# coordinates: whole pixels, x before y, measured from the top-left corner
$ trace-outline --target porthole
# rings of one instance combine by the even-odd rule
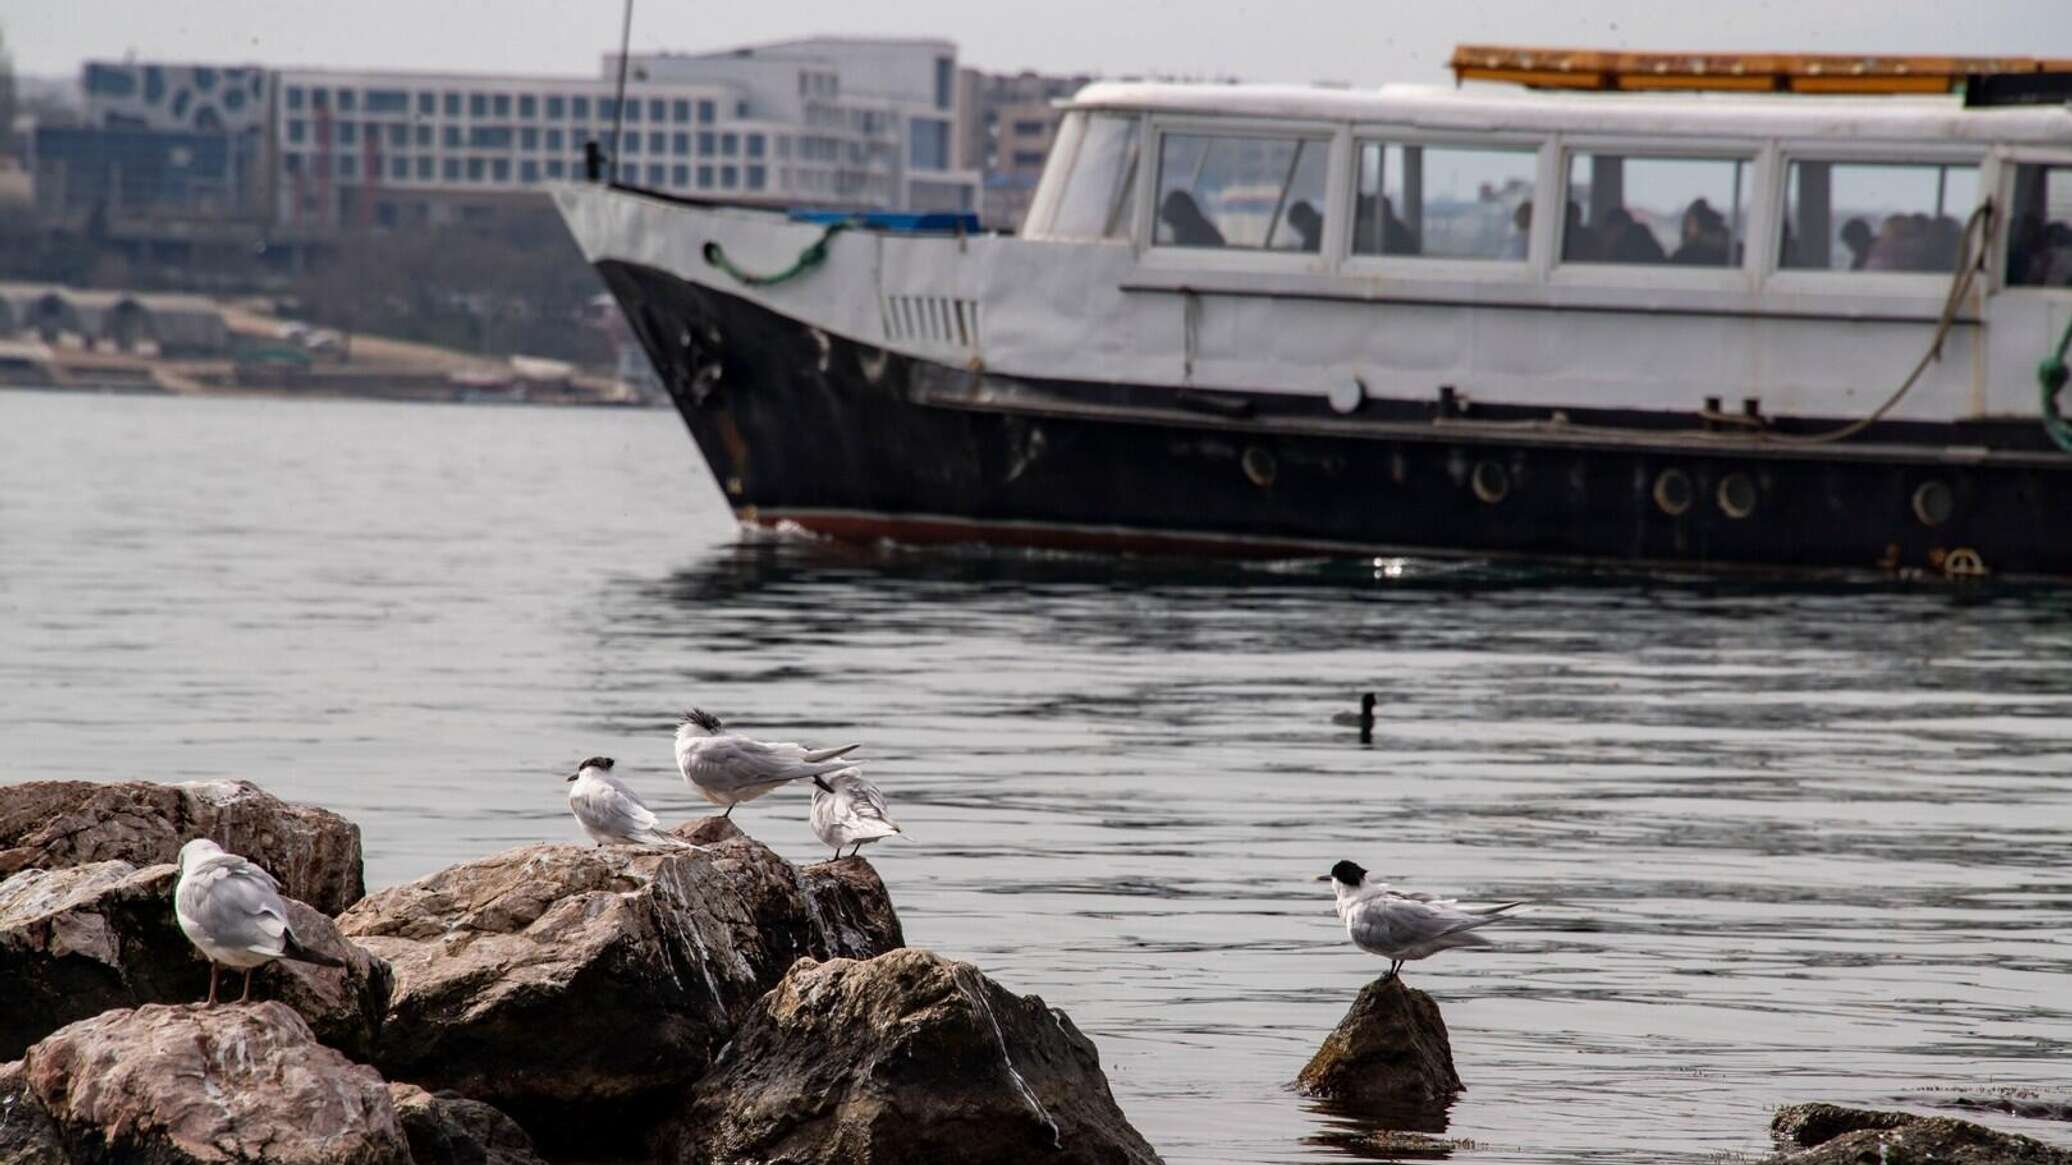
[[[1277,461],[1270,452],[1257,446],[1248,446],[1241,457],[1241,465],[1246,476],[1253,484],[1262,488],[1272,486],[1277,476]]]
[[[1939,480],[1932,480],[1921,483],[1913,492],[1911,503],[1914,515],[1924,526],[1937,527],[1948,521],[1953,514],[1955,506],[1954,492],[1948,484]]]
[[[1689,476],[1680,469],[1671,468],[1663,471],[1657,476],[1653,490],[1653,498],[1658,508],[1665,514],[1673,517],[1682,515],[1690,509],[1695,499],[1695,489]]]
[[[1471,475],[1471,487],[1476,496],[1486,504],[1500,503],[1508,494],[1509,486],[1508,475],[1502,466],[1491,460],[1476,463]]]
[[[1730,518],[1739,520],[1748,517],[1755,511],[1758,501],[1758,491],[1753,479],[1739,472],[1729,474],[1722,478],[1717,489],[1717,502],[1721,511]]]

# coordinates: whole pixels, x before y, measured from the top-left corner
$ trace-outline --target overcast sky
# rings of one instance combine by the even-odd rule
[[[1452,45],[1464,41],[1650,49],[2072,54],[2072,0],[1249,0],[762,0],[636,0],[634,49],[701,50],[817,33],[943,36],[960,44],[962,63],[991,70],[1228,75],[1263,81],[1439,82]],[[617,43],[621,5],[615,0],[0,0],[0,26],[19,73],[75,76],[83,59],[137,56],[176,61],[591,75]]]

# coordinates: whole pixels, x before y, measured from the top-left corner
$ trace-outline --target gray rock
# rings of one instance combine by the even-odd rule
[[[818,957],[869,958],[905,946],[902,928],[886,887],[868,860],[859,856],[816,863],[803,868],[804,891],[809,911],[824,944],[815,950]]]
[[[286,1005],[273,1002],[242,1006],[151,1006],[114,1011],[62,1028],[28,1050],[21,1069],[28,1090],[72,1160],[147,1165],[214,1165],[228,1161],[262,1161],[279,1165],[412,1165],[409,1149],[387,1088],[376,1072],[316,1042],[308,1026]]]
[[[1770,1160],[1774,1165],[2072,1165],[2072,1152],[2025,1137],[2002,1133],[1974,1123],[1946,1117],[1931,1117],[1902,1112],[1863,1110],[1819,1103],[1790,1106],[1776,1113],[1770,1129],[1782,1150]]]
[[[1988,1093],[1967,1094],[1935,1093],[1896,1097],[1897,1101],[1928,1107],[1954,1109],[1973,1112],[1994,1112],[2035,1120],[2072,1122],[2072,1100],[2047,1098],[2031,1090],[2010,1088]]]
[[[1065,1016],[1034,997],[1013,996],[975,969],[922,950],[903,949],[868,960],[801,961],[751,1010],[712,1072],[697,1084],[680,1116],[655,1139],[658,1160],[689,1165],[782,1161],[789,1165],[912,1161],[943,1165],[1028,1162],[1139,1165],[1159,1160],[1113,1100],[1093,1045]]]
[[[715,839],[700,851],[539,844],[472,861],[370,897],[339,919],[344,934],[393,964],[397,986],[375,1061],[387,1077],[477,1098],[512,1115],[550,1155],[618,1151],[637,1144],[682,1088],[701,1075],[744,1014],[797,958],[852,945],[855,933],[829,940],[807,907],[807,879],[788,862],[730,826],[706,822],[679,832]],[[898,933],[896,918],[873,922],[867,933]]]
[[[0,883],[0,1000],[0,1058],[19,1056],[31,1044],[63,1026],[113,1008],[198,1001],[207,995],[208,965],[179,929],[172,908],[178,868],[167,864],[141,869],[116,859],[57,869],[26,869]],[[392,978],[385,963],[343,939],[332,920],[300,902],[289,898],[290,924],[304,945],[346,961],[342,970],[283,960],[254,973],[254,998],[284,1000],[313,1027],[319,1039],[356,1057],[370,1056],[386,1011]],[[242,979],[225,973],[224,987],[234,998]]]
[[[542,1165],[529,1137],[510,1117],[489,1105],[448,1092],[433,1094],[411,1084],[393,1083],[388,1086],[416,1165]]]
[[[212,781],[170,785],[139,782],[42,781],[0,786],[0,880],[28,868],[53,869],[112,860],[126,861],[138,867],[177,861],[178,850],[186,841],[203,836],[263,866],[281,882],[283,892],[333,916],[364,896],[364,876],[358,827],[329,810],[284,802],[247,781]]]
[[[1301,1092],[1349,1107],[1412,1107],[1444,1104],[1464,1088],[1454,1068],[1447,1029],[1437,1006],[1427,994],[1407,987],[1399,977],[1367,984],[1346,1015],[1301,1072],[1296,1083]]]

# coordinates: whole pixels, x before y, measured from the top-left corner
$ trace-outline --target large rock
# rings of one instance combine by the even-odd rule
[[[416,1165],[542,1165],[527,1134],[508,1116],[489,1105],[448,1092],[433,1094],[411,1084],[393,1083],[388,1086]]]
[[[1775,1165],[2072,1165],[2072,1153],[2029,1138],[2002,1133],[1971,1122],[1945,1117],[1928,1117],[1910,1113],[1853,1109],[1829,1104],[1799,1104],[1778,1111],[1770,1128],[1782,1151],[1770,1160]]]
[[[0,1165],[73,1165],[65,1149],[60,1129],[29,1089],[24,1064],[17,1061],[0,1065]]]
[[[1360,993],[1348,1013],[1301,1072],[1296,1083],[1303,1093],[1353,1107],[1413,1108],[1443,1104],[1464,1088],[1454,1068],[1446,1026],[1435,1002],[1425,993],[1409,988],[1397,977],[1371,982]]]
[[[73,1161],[138,1165],[199,1165],[238,1161],[294,1165],[411,1165],[410,1151],[387,1088],[376,1072],[316,1042],[308,1026],[284,1004],[267,1003],[237,1007],[151,1006],[111,1012],[62,1028],[28,1050],[22,1068],[28,1092]]]
[[[0,883],[0,1055],[0,1060],[18,1056],[32,1043],[63,1026],[110,1009],[144,1004],[198,1001],[207,995],[208,965],[179,929],[172,910],[177,867],[162,865],[141,869],[116,859],[57,869],[26,869]],[[391,979],[387,964],[343,939],[331,919],[289,898],[290,924],[303,944],[346,961],[342,970],[283,960],[260,969],[254,976],[253,998],[285,1001],[313,1027],[320,1040],[361,1059],[371,1056],[389,999]],[[242,979],[225,972],[224,987],[234,998]]]
[[[713,1071],[694,1088],[690,1104],[655,1142],[660,1160],[700,1165],[776,1161],[794,1165],[887,1161],[954,1163],[1145,1163],[1159,1160],[1114,1102],[1092,1043],[1063,1015],[1034,997],[1013,996],[968,964],[954,963],[929,952],[905,948],[870,960],[800,961],[751,1011]]]
[[[185,841],[203,836],[263,866],[279,880],[285,893],[333,916],[365,894],[359,827],[326,809],[286,803],[247,781],[214,781],[172,785],[136,782],[45,781],[0,787],[0,880],[27,868],[53,869],[116,859],[141,867],[174,861]]]
[[[895,919],[830,937],[815,924],[802,874],[779,856],[728,827],[705,826],[710,845],[680,850],[538,844],[473,861],[371,896],[339,920],[344,933],[394,965],[397,987],[375,1061],[388,1077],[474,1097],[513,1115],[549,1154],[620,1149],[637,1143],[675,1094],[704,1071],[739,1019],[797,958],[849,952],[860,933],[898,933]]]

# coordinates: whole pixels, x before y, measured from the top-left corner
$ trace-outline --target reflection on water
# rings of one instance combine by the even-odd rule
[[[577,840],[557,776],[577,757],[606,753],[667,818],[704,812],[672,772],[669,725],[692,700],[755,733],[834,744],[856,739],[909,834],[873,848],[914,941],[975,962],[1013,989],[1042,994],[1096,1039],[1119,1101],[1169,1161],[1695,1161],[1761,1151],[1770,1108],[1811,1098],[1889,1106],[1892,1097],[2025,1086],[2058,1096],[2072,1033],[2072,790],[2072,600],[2060,592],[1848,584],[1815,588],[1569,575],[1410,560],[1248,566],[739,542],[674,419],[666,415],[318,403],[107,400],[0,394],[0,723],[15,776],[254,776],[286,795],[331,804],[363,824],[373,881],[391,882],[524,840]],[[1405,977],[1443,1007],[1466,1091],[1442,1117],[1358,1119],[1311,1106],[1287,1084],[1381,963],[1350,947],[1315,876],[1343,857],[1391,880],[1473,899],[1531,898],[1541,907],[1490,932],[1496,945],[1411,964]],[[737,811],[741,824],[797,860],[817,858],[801,798],[778,795]],[[1373,745],[1330,722],[1366,689],[1382,696]],[[2072,1128],[1991,1111],[1980,1119],[2064,1143]]]

